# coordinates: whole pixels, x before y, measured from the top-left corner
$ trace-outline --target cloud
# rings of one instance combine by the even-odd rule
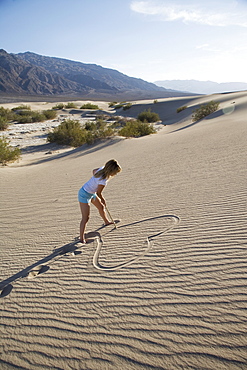
[[[212,26],[229,26],[234,25],[236,26],[247,27],[247,4],[240,0],[208,0],[207,2],[204,0],[176,0],[142,1],[135,0],[131,2],[130,6],[132,11],[149,16],[161,19],[165,21],[181,21],[185,23],[194,23]]]
[[[218,54],[224,52],[226,52],[227,49],[218,45],[202,44],[201,45],[197,45],[196,48],[196,49],[207,52]]]
[[[207,49],[209,46],[209,44],[202,44],[200,45],[199,45],[195,48],[200,49]]]

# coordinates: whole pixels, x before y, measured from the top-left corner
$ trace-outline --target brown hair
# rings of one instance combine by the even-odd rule
[[[120,166],[117,162],[116,160],[112,159],[113,160],[109,160],[101,170],[97,171],[97,172],[94,176],[97,178],[107,179],[111,176],[113,176],[117,174],[117,173],[121,171],[121,167]]]

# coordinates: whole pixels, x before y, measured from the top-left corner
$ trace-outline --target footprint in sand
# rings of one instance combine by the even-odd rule
[[[28,279],[32,279],[38,276],[39,275],[44,273],[49,270],[50,267],[46,265],[42,265],[38,266],[32,270],[30,271],[29,272],[27,276]]]

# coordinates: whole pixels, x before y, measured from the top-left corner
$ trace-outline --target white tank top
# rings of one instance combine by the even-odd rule
[[[107,183],[107,179],[98,178],[94,176],[93,176],[82,186],[85,191],[92,194],[96,192],[98,188],[98,185],[104,185],[104,187]],[[96,173],[103,168],[102,166]]]

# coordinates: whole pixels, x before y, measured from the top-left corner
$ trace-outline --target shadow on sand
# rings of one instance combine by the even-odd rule
[[[26,277],[30,279],[35,277],[49,270],[49,264],[62,257],[63,255],[71,253],[77,254],[81,252],[77,250],[82,246],[79,246],[79,240],[69,243],[59,248],[55,249],[52,253],[31,265],[22,270],[10,277],[0,282],[0,292],[1,290],[0,298],[7,296],[11,292],[13,287],[11,283],[12,283]]]
[[[22,270],[10,277],[0,282],[0,298],[8,296],[11,292],[13,288],[12,283],[17,281],[23,278],[32,279],[44,273],[50,269],[50,265],[65,255],[76,255],[81,254],[80,250],[85,244],[81,243],[77,237],[74,241],[56,249],[50,254]],[[86,234],[87,241],[87,245],[94,242],[96,240],[102,241],[102,236],[105,236],[115,230],[115,227],[110,227],[104,225],[94,231]],[[118,226],[117,229],[121,229],[126,227],[133,226],[144,223],[144,222],[157,220],[163,218],[172,218],[175,220],[175,224],[179,222],[179,217],[172,215],[164,215],[160,216],[154,217]],[[150,241],[164,232],[166,232],[166,230],[157,233],[153,235],[147,236]],[[120,220],[115,220],[116,225]]]
[[[122,138],[118,138],[114,137],[114,138],[98,141],[97,143],[91,145],[85,144],[77,148],[71,148],[63,146],[55,146],[52,144],[47,143],[42,145],[30,146],[22,149],[22,154],[28,154],[37,152],[41,152],[45,153],[52,151],[58,151],[62,149],[68,148],[68,150],[62,153],[58,153],[49,157],[49,153],[48,153],[46,158],[35,160],[28,164],[25,164],[25,166],[30,166],[53,161],[60,158],[64,158],[72,155],[78,157],[93,153],[104,148],[115,144],[124,139]]]

